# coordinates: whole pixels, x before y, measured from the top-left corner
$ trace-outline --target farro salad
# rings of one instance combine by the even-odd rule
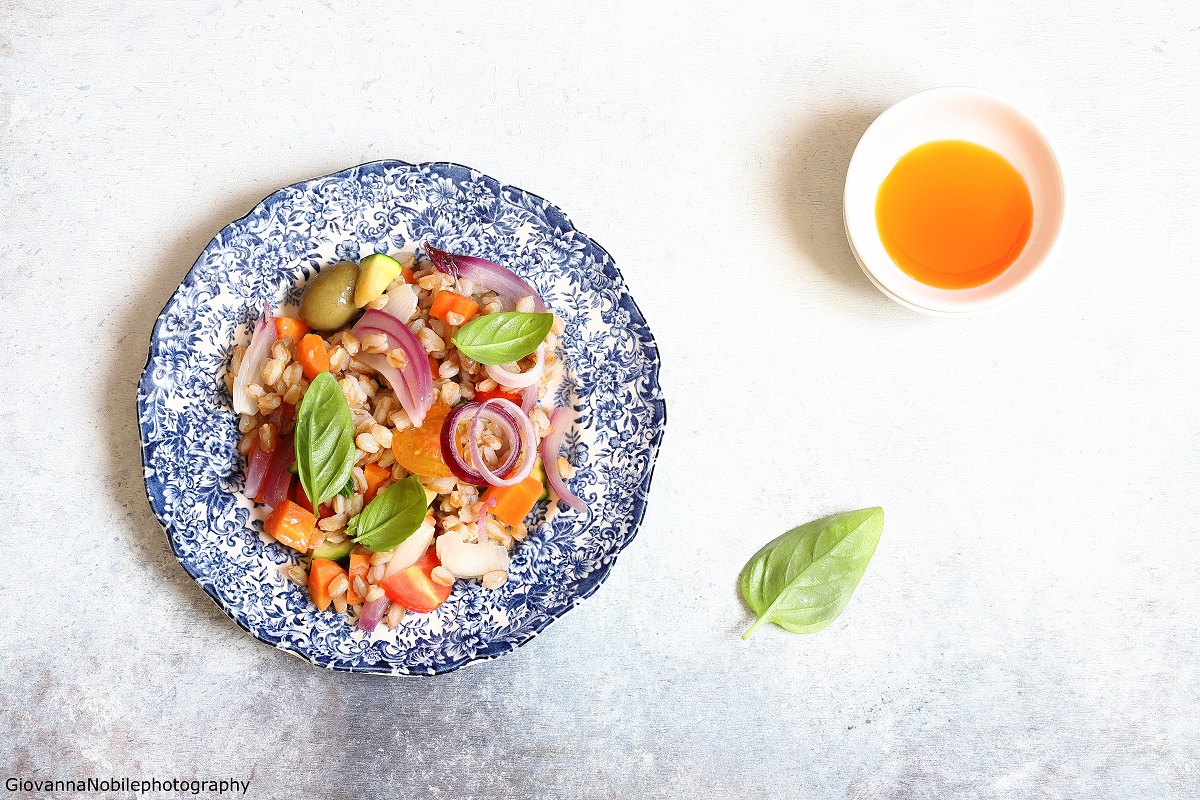
[[[548,409],[540,403],[563,370],[556,346],[564,326],[529,283],[505,268],[488,260],[451,254],[426,244],[427,260],[381,254],[328,266],[308,282],[295,313],[275,316],[267,304],[247,346],[235,347],[226,379],[241,433],[238,449],[246,458],[245,495],[270,507],[265,533],[302,556],[281,570],[287,578],[306,587],[316,608],[350,615],[364,631],[397,626],[406,612],[429,613],[446,600],[457,580],[480,580],[484,588],[495,589],[507,582],[511,548],[530,534],[524,519],[550,491],[571,509],[586,514],[587,506],[564,485],[574,469],[560,454],[561,439],[573,416],[568,408]]]

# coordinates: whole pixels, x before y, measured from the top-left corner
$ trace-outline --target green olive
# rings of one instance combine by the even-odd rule
[[[354,293],[359,271],[357,264],[348,261],[326,267],[315,277],[311,279],[302,296],[300,304],[300,316],[313,330],[324,331],[334,330],[347,324],[358,311],[354,302]]]

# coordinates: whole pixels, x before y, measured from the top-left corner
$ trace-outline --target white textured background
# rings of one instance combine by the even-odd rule
[[[0,775],[253,777],[252,796],[550,797],[1177,798],[1200,797],[1200,515],[1197,346],[1200,342],[1200,9],[1191,2],[731,2],[124,3],[0,1],[0,318],[5,345],[1,406]],[[644,527],[600,592],[525,648],[499,661],[442,678],[400,681],[324,673],[253,641],[226,620],[175,563],[143,492],[133,398],[153,319],[208,239],[276,187],[376,158],[459,161],[553,200],[615,257],[660,343],[670,419]],[[856,138],[884,107],[918,90],[947,83],[986,87],[1029,109],[1055,137],[1073,181],[1073,213],[1058,262],[1035,287],[999,312],[964,322],[923,318],[890,303],[859,273],[841,235],[840,186]],[[883,541],[853,601],[833,628],[807,638],[767,629],[745,644],[734,578],[754,549],[787,528],[825,513],[876,504],[888,512]]]

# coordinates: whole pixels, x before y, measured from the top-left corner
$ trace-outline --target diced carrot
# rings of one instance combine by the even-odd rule
[[[313,380],[321,372],[329,370],[330,365],[327,345],[321,336],[309,333],[303,337],[297,350],[296,360],[301,364],[305,375],[309,380]]]
[[[365,552],[359,552],[360,548],[356,547],[349,557],[348,579],[350,584],[346,597],[347,604],[358,605],[364,602],[365,598],[357,594],[353,589],[354,577],[361,577],[363,581],[367,582],[367,574],[370,568],[370,555]]]
[[[415,284],[415,278],[414,271],[409,267],[402,267],[401,273],[403,277],[404,282],[408,284]]]
[[[309,511],[290,500],[285,499],[274,508],[264,525],[264,531],[281,543],[301,553],[307,552],[308,544],[316,525],[316,517]]]
[[[439,373],[440,365],[431,354],[428,358],[432,373],[436,376]]]
[[[469,298],[450,291],[443,290],[436,295],[430,310],[430,315],[447,322],[448,313],[456,313],[462,316],[465,322],[471,320],[477,313],[479,309],[479,304]]]
[[[503,487],[495,486],[488,489],[483,498],[485,502],[494,498],[496,503],[492,510],[492,514],[501,521],[513,526],[521,524],[526,516],[533,508],[542,492],[542,483],[538,478],[531,476],[516,485]]]
[[[391,476],[391,470],[374,463],[369,463],[364,468],[364,474],[367,485],[367,489],[365,495],[365,502],[369,503],[376,495],[382,482]]]
[[[291,339],[293,343],[299,343],[304,336],[309,333],[310,328],[306,323],[301,320],[287,317],[276,317],[275,322],[278,338],[281,340],[286,338]]]
[[[339,575],[346,575],[345,571],[335,562],[329,559],[313,558],[309,570],[309,582],[308,587],[311,598],[320,611],[324,611],[329,607],[332,601],[329,590],[331,582]]]

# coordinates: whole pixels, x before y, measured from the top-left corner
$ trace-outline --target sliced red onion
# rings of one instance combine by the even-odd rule
[[[501,409],[483,410],[483,403],[469,402],[454,408],[443,423],[440,436],[443,459],[451,471],[462,481],[479,486],[489,485],[484,475],[462,457],[456,441],[459,424],[468,418],[472,420],[469,436],[474,437],[476,429],[475,421],[482,412],[487,419],[501,427],[509,442],[508,453],[504,461],[496,470],[501,474],[505,474],[513,468],[522,449],[522,444],[519,423],[508,412]],[[474,463],[482,463],[476,447],[471,452]]]
[[[531,473],[536,457],[536,448],[537,436],[529,417],[515,404],[508,400],[500,398],[491,398],[483,403],[473,417],[468,435],[468,445],[470,454],[478,470],[487,482],[494,486],[511,486],[521,482]],[[488,415],[488,407],[495,403],[499,410],[508,412],[512,419],[519,423],[519,445],[521,464],[508,478],[502,477],[488,469],[483,459],[478,445],[477,430],[480,419]],[[510,444],[511,449],[517,442]]]
[[[271,348],[278,338],[270,303],[266,302],[243,358],[233,386],[232,395],[234,411],[240,414],[256,414],[258,410],[257,401],[248,394],[246,389],[249,384],[260,382],[262,371],[270,355]]]
[[[480,508],[475,530],[476,542],[481,543],[488,541],[487,530],[487,522],[490,509],[497,504],[497,500],[494,496],[483,501]]]
[[[425,248],[436,269],[455,278],[464,277],[481,286],[485,287],[513,304],[527,296],[532,296],[536,312],[543,312],[547,310],[543,299],[533,286],[510,270],[494,262],[481,258],[452,254],[434,247],[426,241]]]
[[[538,386],[536,382],[525,388],[522,394],[522,399],[521,408],[527,415],[538,402]]]
[[[507,388],[521,389],[531,386],[535,386],[544,373],[546,350],[544,342],[536,351],[536,362],[527,372],[513,372],[502,366],[486,365],[487,375],[499,384]]]
[[[560,472],[558,464],[559,453],[564,434],[573,420],[572,414],[568,409],[560,407],[554,410],[550,417],[551,428],[541,445],[541,453],[544,469],[551,488],[560,500],[579,513],[586,513],[588,508],[586,503],[567,488]]]
[[[372,632],[377,626],[382,619],[389,606],[390,601],[386,595],[375,600],[367,602],[363,606],[358,623],[358,627],[362,630]]]
[[[386,312],[377,310],[367,310],[352,330],[360,339],[372,333],[383,333],[389,338],[389,347],[402,349],[409,362],[400,373],[404,381],[389,381],[415,427],[420,427],[434,399],[432,373],[427,353],[416,336],[405,324]],[[388,372],[381,371],[381,375],[388,379]],[[407,391],[401,391],[401,386],[407,387]],[[409,404],[404,403],[406,394]],[[396,379],[392,371],[392,380]]]
[[[262,485],[262,502],[273,508],[287,498],[293,476],[287,468],[295,461],[294,441],[292,436],[281,436],[278,440],[268,469]]]
[[[257,498],[272,460],[272,454],[263,452],[256,441],[248,457],[245,485],[245,495],[251,499]]]

